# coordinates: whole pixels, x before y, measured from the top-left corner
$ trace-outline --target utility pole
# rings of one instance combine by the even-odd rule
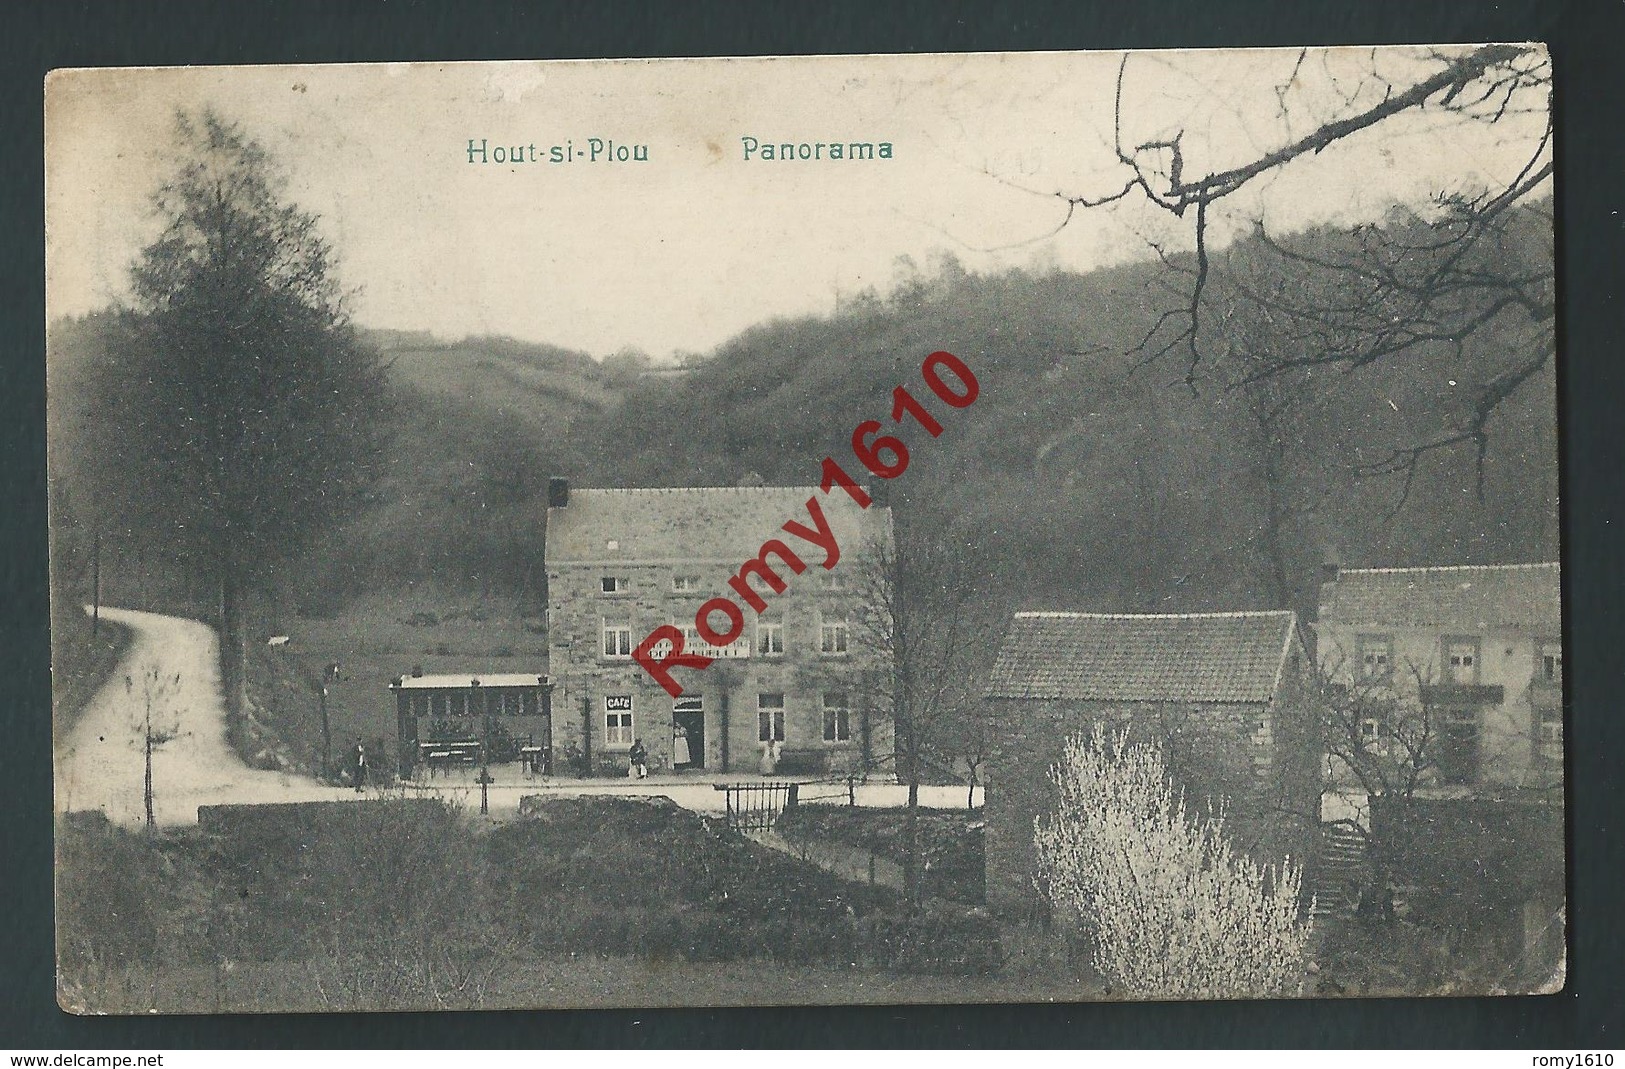
[[[479,689],[479,679],[473,679],[471,683],[475,700],[479,702],[482,715],[481,764],[480,780],[481,790],[481,806],[480,811],[482,815],[488,815],[488,791],[490,780],[489,770],[490,724],[489,708],[484,696]]]
[[[331,737],[328,698],[330,683],[337,681],[339,673],[339,662],[331,662],[324,666],[319,691],[319,696],[323,738],[322,763],[322,773],[324,780],[331,776]]]
[[[100,532],[98,526],[93,533],[93,558],[92,563],[93,585],[93,622],[92,632],[93,636],[99,635],[100,577]]]

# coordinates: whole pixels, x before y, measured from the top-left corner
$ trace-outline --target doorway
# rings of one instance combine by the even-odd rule
[[[674,702],[673,723],[674,729],[673,752],[674,770],[703,769],[706,763],[705,722],[702,701],[699,697],[683,697]],[[686,750],[687,761],[681,760]]]

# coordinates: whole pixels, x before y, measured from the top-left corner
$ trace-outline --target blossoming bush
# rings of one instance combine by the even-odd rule
[[[1054,814],[1034,821],[1040,877],[1058,916],[1080,924],[1093,941],[1096,969],[1120,995],[1143,999],[1282,997],[1300,995],[1312,922],[1298,910],[1302,869],[1289,860],[1268,868],[1233,850],[1225,835],[1223,811],[1195,817],[1168,779],[1161,746],[1154,742],[1130,743],[1126,732],[1110,733],[1098,724],[1089,737],[1073,737],[1049,775],[1060,796]]]

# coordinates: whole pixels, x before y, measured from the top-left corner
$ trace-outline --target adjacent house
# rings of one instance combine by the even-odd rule
[[[1356,569],[1327,568],[1316,629],[1320,671],[1339,689],[1393,695],[1426,735],[1420,758],[1423,790],[1460,795],[1554,786],[1562,781],[1563,739],[1560,565],[1556,562],[1518,565]],[[1373,753],[1390,746],[1395,726],[1376,714],[1361,729]]]
[[[655,769],[756,772],[767,743],[778,743],[780,773],[820,774],[893,767],[894,738],[889,714],[872,699],[884,658],[862,621],[872,557],[892,539],[890,510],[877,504],[863,509],[843,490],[756,486],[647,489],[576,489],[558,478],[550,481],[545,552],[555,768],[599,771],[624,770],[633,741],[642,740]],[[717,658],[704,670],[676,669],[682,695],[673,699],[632,657],[640,642],[662,624],[682,631],[685,651]],[[735,600],[744,622],[741,637],[725,646],[708,646],[696,629],[696,610],[718,596]],[[787,521],[813,527],[808,502],[813,499],[840,552],[834,568],[824,568],[827,553],[785,531]],[[776,539],[796,560],[765,550]],[[730,580],[754,592],[757,608]]]
[[[1318,732],[1301,684],[1305,662],[1294,612],[1279,611],[1168,615],[1018,612],[1001,646],[988,686],[990,754],[986,777],[986,882],[989,905],[1005,909],[1029,908],[1040,901],[1034,882],[1034,819],[1052,808],[1053,787],[1047,776],[1067,740],[1102,721],[1162,740],[1170,767],[1195,803],[1222,795],[1227,807],[1227,824],[1237,844],[1264,860],[1308,857],[1318,819],[1321,761]]]

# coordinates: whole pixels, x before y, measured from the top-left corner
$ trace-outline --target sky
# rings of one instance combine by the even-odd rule
[[[763,319],[830,312],[838,300],[872,286],[883,294],[900,277],[902,256],[924,269],[947,253],[976,273],[1012,268],[1081,270],[1151,255],[1147,241],[1189,248],[1191,226],[1133,199],[1071,215],[1057,195],[1097,197],[1120,188],[1126,176],[1114,150],[1180,137],[1185,178],[1239,164],[1378,101],[1384,84],[1408,85],[1439,66],[1427,49],[1344,49],[1132,53],[1058,53],[80,70],[54,72],[47,84],[47,318],[83,314],[125,299],[129,264],[160,227],[150,198],[175,165],[174,113],[210,105],[258,139],[283,169],[287,199],[320,216],[360,325],[431,332],[446,338],[495,333],[584,350],[600,358],[630,346],[665,361],[684,351],[705,352]],[[1275,231],[1380,220],[1396,205],[1422,206],[1436,192],[1480,189],[1512,178],[1534,153],[1546,124],[1545,101],[1531,93],[1495,124],[1426,109],[1300,160],[1243,189],[1212,222],[1220,234],[1262,220]],[[769,144],[890,142],[891,160],[746,160],[743,137]],[[644,149],[648,160],[546,162],[551,146],[590,152],[592,139]],[[525,163],[469,162],[469,144],[524,148]],[[1167,151],[1151,147],[1138,158],[1165,168]],[[1121,65],[1123,108],[1114,107]]]

